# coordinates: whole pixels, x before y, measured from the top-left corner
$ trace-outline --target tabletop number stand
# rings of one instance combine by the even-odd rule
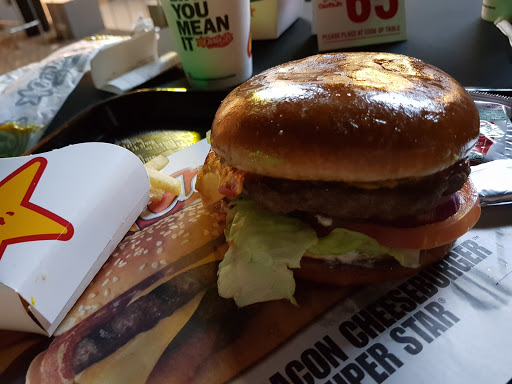
[[[3,37],[1,33],[0,38],[4,37],[6,38],[28,30],[29,29],[35,27],[38,29],[40,36],[45,36],[45,33],[43,25],[41,21],[38,17],[37,12],[31,0],[27,0],[28,10],[33,21],[26,22],[10,20],[6,20],[0,19],[0,28],[5,29],[7,33]],[[11,5],[15,13],[19,16],[19,20],[24,20],[22,13],[18,5],[15,1],[10,2],[5,2],[9,5]]]

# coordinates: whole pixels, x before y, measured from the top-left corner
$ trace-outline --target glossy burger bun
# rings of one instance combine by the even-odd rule
[[[390,53],[356,53],[320,54],[274,67],[252,78],[231,92],[222,103],[214,119],[211,135],[212,147],[228,164],[244,171],[277,178],[354,182],[372,182],[430,175],[448,167],[467,155],[479,134],[479,115],[474,102],[462,86],[440,69],[414,58]]]
[[[395,259],[391,258],[383,260],[375,260],[371,266],[361,266],[333,261],[329,261],[307,257],[301,258],[301,267],[293,270],[295,278],[326,284],[341,286],[347,286],[375,284],[393,280],[397,280],[417,273],[421,270],[437,262],[441,261],[453,246],[453,242],[431,249],[420,251],[420,266],[417,268],[410,268],[401,266]]]

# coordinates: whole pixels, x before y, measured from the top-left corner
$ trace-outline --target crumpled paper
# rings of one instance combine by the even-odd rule
[[[512,203],[512,159],[500,159],[472,167],[471,174],[471,178],[478,191],[481,207],[500,204],[508,204]]]
[[[84,39],[57,50],[40,62],[33,63],[0,76],[0,129],[0,157],[18,156],[31,148],[37,143],[44,133],[46,128],[84,75],[89,69],[91,60],[99,50],[108,45],[115,44],[125,39],[125,37],[105,36]]]
[[[512,25],[506,18],[500,17],[494,21],[494,23],[499,30],[508,38],[511,45],[512,47]]]

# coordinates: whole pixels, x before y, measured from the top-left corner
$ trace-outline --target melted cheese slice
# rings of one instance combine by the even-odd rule
[[[189,320],[196,310],[206,290],[203,290],[190,301],[174,313],[173,315],[162,320],[154,327],[150,330],[140,334],[111,355],[81,372],[75,379],[76,383],[85,384],[107,383],[112,384],[141,383],[145,383],[162,354],[170,343]]]

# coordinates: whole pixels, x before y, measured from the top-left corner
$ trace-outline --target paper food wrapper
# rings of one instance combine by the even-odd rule
[[[303,0],[258,0],[251,3],[251,36],[253,40],[277,39],[287,29],[302,15],[304,4]]]
[[[298,281],[295,296],[299,305],[295,306],[284,300],[268,302],[237,308],[233,301],[219,298],[216,287],[217,265],[226,249],[222,233],[225,217],[204,207],[194,190],[197,167],[201,165],[210,147],[204,140],[169,157],[170,163],[163,171],[183,180],[182,193],[164,210],[158,213],[145,211],[137,221],[138,230],[129,234],[120,244],[63,322],[52,345],[32,362],[27,377],[30,383],[44,382],[175,383],[266,383],[279,384],[302,383],[438,383],[504,383],[511,377],[511,360],[508,348],[512,340],[509,330],[512,319],[512,275],[509,261],[512,235],[509,207],[486,207],[478,227],[459,239],[446,260],[408,279],[356,289],[327,286]]]
[[[316,26],[318,47],[319,51],[328,51],[343,48],[369,45],[406,40],[406,23],[405,4],[404,0],[385,1],[379,0],[351,1],[333,0],[313,0],[313,12]]]
[[[144,166],[134,154],[118,146],[102,143],[86,143],[67,147],[44,154],[13,158],[0,159],[0,304],[1,308],[0,329],[17,330],[51,335],[113,250],[121,240],[149,200],[149,181]]]
[[[119,43],[125,38],[114,36],[97,36],[78,41],[60,48],[41,61],[35,62],[7,73],[0,75],[0,128],[0,158],[7,157],[19,156],[34,147],[43,136],[47,127],[85,74],[90,68],[90,60],[104,47]]]
[[[116,45],[107,47],[99,52],[91,61],[91,75],[95,88],[116,94],[121,94],[134,88],[150,80],[160,74],[180,63],[180,61],[177,53],[173,51],[166,52],[159,56],[158,47],[158,33],[154,30],[145,31]]]
[[[507,330],[511,321],[512,279],[510,265],[505,250],[511,247],[512,226],[498,228],[474,229],[458,240],[446,260],[407,280],[365,288],[342,302],[282,348],[235,382],[239,383],[250,382],[291,383],[295,377],[314,377],[321,383],[380,383],[384,381],[392,383],[505,383],[512,377],[510,355],[506,352],[512,339]]]

